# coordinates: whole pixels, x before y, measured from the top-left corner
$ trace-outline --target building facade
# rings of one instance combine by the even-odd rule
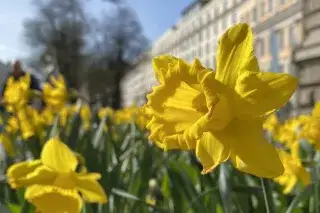
[[[152,86],[156,85],[156,80],[152,71],[152,57],[150,52],[146,52],[139,57],[133,68],[133,69],[128,72],[123,78],[121,82],[122,104],[122,106],[130,106],[134,104],[137,105],[143,105],[146,100],[146,94],[152,90]]]
[[[320,99],[320,0],[304,0],[303,18],[304,34],[305,39],[304,40],[294,53],[294,62],[299,78],[299,86],[297,92],[297,97],[296,104],[299,111],[298,113],[302,113],[309,112],[312,108],[315,102]]]
[[[206,67],[216,68],[216,51],[219,38],[229,27],[236,23],[245,22],[251,25],[255,33],[255,51],[258,58],[261,70],[272,71],[274,62],[278,65],[274,71],[278,71],[288,73],[292,72],[292,51],[295,46],[300,44],[303,39],[302,18],[302,0],[202,0],[198,0],[193,3],[183,10],[180,20],[171,28],[155,41],[149,54],[149,58],[145,60],[141,61],[141,65],[137,65],[128,75],[135,75],[135,79],[140,79],[140,81],[134,81],[132,77],[125,77],[123,84],[123,94],[124,106],[131,105],[133,94],[144,94],[150,91],[150,85],[155,85],[155,80],[153,76],[151,57],[164,54],[171,54],[185,59],[186,61],[191,62],[197,57]],[[144,84],[144,87],[137,86],[137,84]],[[134,89],[137,88],[139,92]]]

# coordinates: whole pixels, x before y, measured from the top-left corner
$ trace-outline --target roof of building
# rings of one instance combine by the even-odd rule
[[[190,12],[194,7],[200,4],[200,6],[202,6],[209,2],[211,0],[194,0],[194,1],[182,10],[181,15],[184,16]]]
[[[182,10],[181,15],[185,15],[195,7],[199,2],[199,0],[194,0],[194,1]]]

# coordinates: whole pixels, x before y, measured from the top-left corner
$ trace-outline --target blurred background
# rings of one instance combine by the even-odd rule
[[[0,37],[0,84],[4,81],[7,74],[11,69],[11,61],[17,59],[21,60],[25,71],[30,72],[42,82],[46,81],[48,74],[61,72],[65,77],[69,86],[77,90],[92,103],[99,101],[105,106],[117,108],[129,106],[133,104],[142,105],[146,100],[145,96],[156,83],[152,69],[152,57],[161,54],[172,54],[185,59],[190,62],[197,57],[206,66],[215,68],[216,64],[215,59],[218,40],[222,33],[235,23],[246,22],[252,26],[255,34],[255,50],[262,70],[288,73],[298,76],[300,80],[299,88],[289,104],[282,110],[282,114],[298,114],[310,111],[316,100],[320,99],[320,1],[316,0],[166,0],[159,1],[137,0],[43,0],[27,1],[14,0],[1,2],[0,11],[0,26],[2,30]]]

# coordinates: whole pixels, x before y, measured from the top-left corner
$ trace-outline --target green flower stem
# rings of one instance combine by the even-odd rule
[[[269,213],[275,213],[275,209],[273,200],[272,193],[270,185],[269,180],[262,178],[261,177],[262,192],[263,190],[264,199],[266,207],[266,212]]]

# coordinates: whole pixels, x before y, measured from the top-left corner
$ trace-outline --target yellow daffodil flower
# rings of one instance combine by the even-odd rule
[[[286,194],[290,193],[298,182],[300,179],[304,186],[306,186],[311,183],[311,177],[309,171],[308,173],[304,167],[303,167],[299,156],[295,155],[297,151],[292,151],[290,155],[287,151],[279,150],[279,155],[285,169],[284,173],[280,176],[275,178],[275,181],[284,187],[283,193]],[[297,143],[293,146],[298,146],[299,144]],[[292,148],[295,149],[297,148]]]
[[[59,122],[62,127],[65,127],[67,125],[68,119],[70,116],[72,112],[72,108],[68,106],[64,105],[66,106],[61,107],[59,113]]]
[[[7,121],[7,123],[5,127],[5,132],[11,134],[12,134],[16,133],[19,129],[18,119],[14,116],[10,116]]]
[[[312,111],[312,112],[311,116],[315,118],[320,118],[320,102],[316,103]]]
[[[313,144],[319,151],[320,149],[320,103],[317,103],[314,108],[310,116],[300,116],[299,119],[302,124],[301,133],[301,138],[302,138],[306,139],[309,143]]]
[[[116,111],[114,117],[114,122],[117,124],[125,123],[129,123],[133,121],[134,121],[134,114],[136,113],[137,109],[135,106],[130,106],[132,107],[129,107],[119,110]]]
[[[28,113],[27,108],[22,108],[24,109],[20,109],[16,114],[17,119],[18,123],[22,136],[23,139],[27,139],[31,137],[35,134],[35,129],[32,120],[33,118]]]
[[[30,74],[27,73],[26,75],[19,78],[19,80],[15,80],[12,76],[7,80],[7,84],[6,88],[4,92],[3,101],[8,111],[11,112],[18,110],[24,107],[25,107],[28,102],[30,93]]]
[[[50,79],[50,83],[45,83],[43,89],[43,98],[47,106],[48,107],[49,107],[56,112],[57,112],[64,107],[68,99],[68,93],[66,83],[61,74],[57,77],[51,76]]]
[[[299,120],[295,118],[293,118],[288,120],[282,125],[280,125],[277,132],[274,132],[274,135],[273,135],[276,140],[289,147],[300,139],[300,133],[299,129],[301,124]]]
[[[113,116],[114,112],[114,110],[112,108],[108,107],[103,107],[105,108],[100,108],[98,111],[98,115],[99,119],[103,119],[102,118],[107,116],[109,117]]]
[[[78,164],[77,158],[73,152],[62,142],[57,138],[53,138],[46,143],[43,148],[40,159],[27,162],[16,163],[7,169],[7,176],[11,187],[15,189],[16,188],[26,186],[25,198],[37,208],[40,212],[51,213],[61,212],[78,213],[81,211],[83,201],[91,202],[106,203],[107,199],[103,189],[100,185],[97,180],[100,179],[100,174],[96,173],[76,173],[75,171]]]
[[[196,59],[191,66],[181,59],[169,56],[159,56],[153,59],[153,65],[156,77],[160,85],[155,87],[152,93],[148,95],[148,101],[147,106],[152,109],[150,114],[152,118],[147,127],[151,132],[150,139],[163,149],[196,149],[196,154],[203,166],[202,175],[214,170],[221,162],[231,159],[235,167],[240,170],[257,176],[269,178],[277,177],[283,173],[284,169],[275,149],[265,138],[262,126],[265,116],[270,114],[287,103],[294,92],[297,85],[297,79],[287,74],[266,72],[260,72],[257,60],[254,55],[252,31],[247,24],[239,24],[230,28],[220,39],[217,54],[217,68],[216,72],[201,65]]]
[[[80,110],[80,114],[82,121],[83,128],[84,130],[88,130],[90,128],[92,115],[91,116],[91,111],[89,106],[87,105],[82,105],[81,109]]]

